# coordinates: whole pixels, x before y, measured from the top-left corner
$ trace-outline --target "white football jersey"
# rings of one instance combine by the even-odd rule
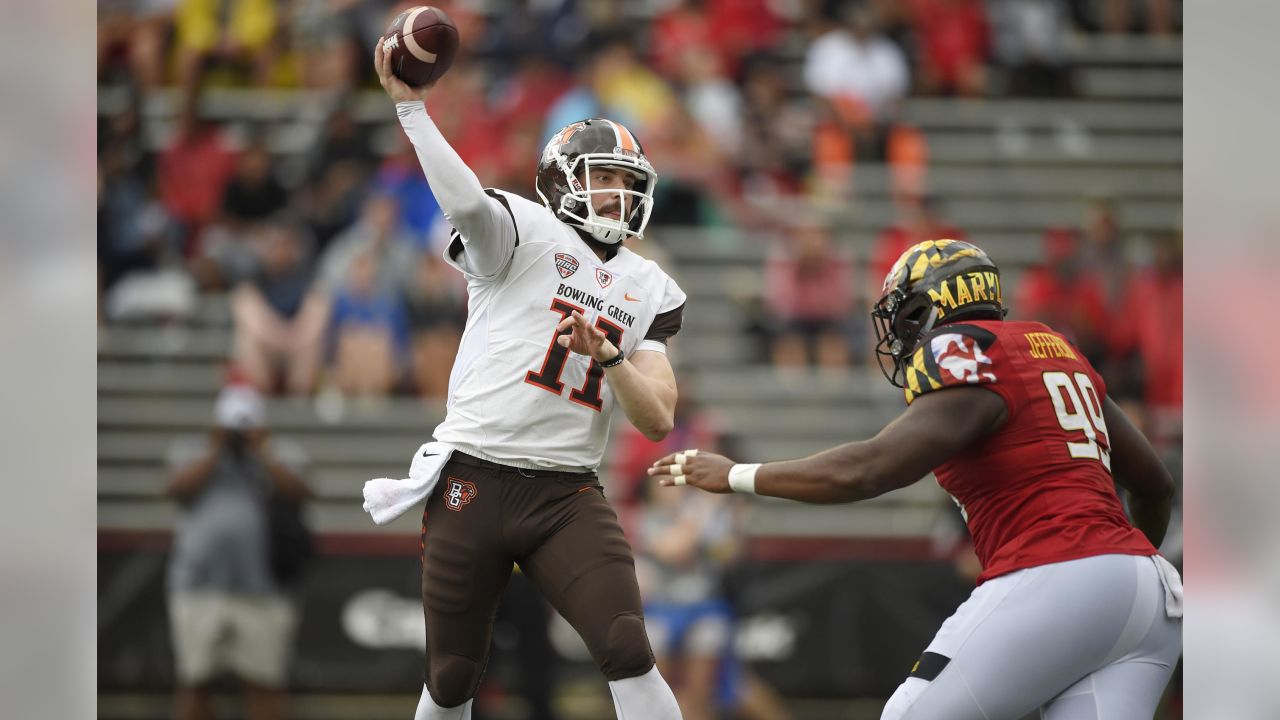
[[[444,258],[466,276],[469,290],[468,317],[450,379],[446,419],[436,429],[434,437],[467,453],[504,464],[527,468],[596,469],[602,460],[615,399],[599,365],[587,356],[569,351],[555,342],[557,324],[577,309],[629,357],[639,351],[666,351],[665,341],[679,331],[686,295],[658,265],[622,247],[609,261],[602,261],[574,229],[558,220],[545,206],[503,191],[485,190],[510,211],[516,230],[515,246],[504,267],[489,277],[470,272],[465,251],[455,232]]]

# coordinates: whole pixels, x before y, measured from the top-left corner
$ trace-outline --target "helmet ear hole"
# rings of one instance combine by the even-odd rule
[[[895,334],[900,338],[914,339],[913,336],[918,329],[923,317],[925,311],[924,307],[918,306],[898,313],[895,318],[894,327]]]
[[[932,300],[926,295],[916,295],[905,300],[900,306],[899,310],[893,319],[893,332],[896,338],[902,342],[902,353],[910,352],[914,350],[924,327],[929,320],[933,307]]]

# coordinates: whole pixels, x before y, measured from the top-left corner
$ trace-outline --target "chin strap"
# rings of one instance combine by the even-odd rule
[[[604,253],[604,261],[610,260],[619,253],[619,249],[622,245],[622,241],[615,243],[606,243],[598,240],[587,231],[580,227],[575,226],[571,226],[588,245],[594,250],[602,250]]]

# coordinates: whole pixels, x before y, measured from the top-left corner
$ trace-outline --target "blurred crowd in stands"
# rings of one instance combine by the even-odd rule
[[[1179,33],[1176,0],[653,0],[649,2],[526,0],[519,2],[441,2],[460,30],[463,54],[428,101],[435,122],[484,184],[532,195],[533,164],[546,138],[567,122],[599,114],[623,121],[640,137],[661,178],[651,234],[659,241],[664,225],[746,228],[773,232],[752,324],[761,341],[758,359],[787,371],[812,365],[836,373],[869,357],[865,314],[889,265],[909,244],[934,237],[966,237],[927,190],[927,139],[899,113],[905,96],[1071,97],[1076,90],[1063,39],[1070,33]],[[439,260],[447,229],[412,149],[388,113],[381,123],[362,122],[356,110],[359,90],[376,89],[371,48],[390,18],[409,3],[386,0],[102,0],[99,4],[99,85],[125,89],[131,101],[99,121],[99,256],[103,322],[189,311],[199,291],[230,292],[236,363],[263,391],[306,394],[325,387],[361,397],[409,393],[440,400],[465,316],[465,284]],[[1148,238],[1136,251],[1112,200],[1088,197],[1078,226],[1045,229],[1043,263],[1005,291],[1015,317],[1038,317],[1069,333],[1110,378],[1112,393],[1160,416],[1181,407],[1181,238]],[[211,88],[311,89],[331,99],[319,138],[300,149],[249,116],[231,127],[213,122],[205,110]],[[865,262],[856,262],[838,228],[816,215],[780,224],[778,208],[795,199],[828,208],[853,199],[852,168],[862,162],[886,165],[898,219],[873,239]],[[160,91],[175,107],[162,133],[144,126],[142,105]],[[663,253],[651,240],[640,253]]]

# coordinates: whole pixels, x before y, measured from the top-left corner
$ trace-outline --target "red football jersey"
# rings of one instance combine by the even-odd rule
[[[907,404],[923,393],[974,384],[999,394],[1006,402],[1009,417],[1003,426],[934,470],[939,483],[961,506],[983,568],[977,583],[1018,569],[1104,554],[1152,555],[1156,552],[1146,537],[1129,523],[1115,490],[1110,469],[1109,438],[1103,417],[1104,381],[1085,358],[1060,335],[1039,322],[980,321],[937,327],[920,344],[907,371]]]

